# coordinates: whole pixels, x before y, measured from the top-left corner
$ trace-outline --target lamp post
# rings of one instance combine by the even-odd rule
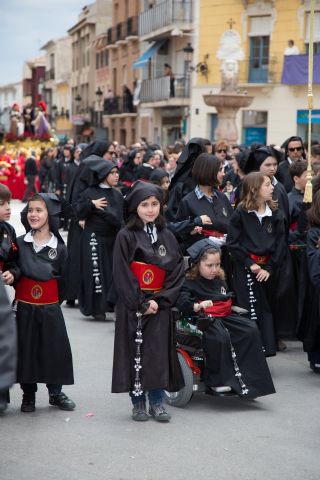
[[[102,106],[103,92],[100,88],[100,86],[99,86],[95,93],[96,97],[96,101],[97,109],[96,107],[97,115],[97,126],[101,127],[102,113]]]
[[[76,112],[79,113],[80,103],[81,105],[82,98],[79,93],[78,93],[75,98],[76,106]]]

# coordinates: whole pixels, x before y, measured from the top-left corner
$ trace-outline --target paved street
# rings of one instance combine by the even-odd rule
[[[0,417],[1,427],[0,480],[30,480],[44,478],[48,480],[130,480],[197,479],[296,480],[319,480],[320,421],[319,416],[320,392],[320,377],[311,372],[298,342],[289,342],[289,349],[269,361],[278,394],[250,402],[235,398],[214,398],[201,394],[195,395],[188,406],[183,409],[171,408],[172,420],[169,424],[158,424],[152,420],[141,425],[130,420],[131,407],[126,394],[110,394],[114,326],[114,322],[99,323],[88,320],[75,309],[63,308],[74,356],[75,385],[64,389],[76,403],[78,408],[73,412],[64,412],[49,406],[45,387],[41,385],[37,397],[37,411],[31,415],[20,413],[21,392],[17,386],[11,390],[11,407]],[[13,224],[17,227],[18,212],[22,204],[13,201]],[[16,228],[19,234],[24,230]]]

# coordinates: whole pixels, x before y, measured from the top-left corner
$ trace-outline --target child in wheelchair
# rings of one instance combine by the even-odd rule
[[[209,238],[198,241],[188,249],[192,267],[186,272],[186,276],[176,307],[186,316],[192,319],[198,332],[202,331],[202,346],[205,356],[203,379],[207,389],[207,393],[218,394],[236,394],[244,398],[252,398],[275,393],[275,389],[265,357],[258,328],[253,321],[233,311],[232,302],[232,293],[228,291],[228,287],[224,279],[224,273],[220,266],[221,252]]]

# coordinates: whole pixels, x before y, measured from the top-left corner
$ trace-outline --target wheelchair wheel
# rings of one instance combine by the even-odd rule
[[[178,357],[182,372],[184,380],[185,386],[180,390],[176,392],[171,392],[165,391],[165,398],[167,403],[172,406],[179,407],[183,407],[188,404],[193,394],[193,373],[189,366],[187,362],[181,353],[178,353]]]

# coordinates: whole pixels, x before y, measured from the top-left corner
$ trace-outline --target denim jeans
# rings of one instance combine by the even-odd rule
[[[28,384],[20,384],[20,386],[24,393],[36,393],[38,389],[37,384],[35,383],[32,383]],[[59,395],[60,394],[62,389],[62,385],[56,384],[47,384],[46,386],[48,390],[49,394],[55,395]]]
[[[164,394],[164,390],[162,389],[153,389],[148,392],[148,396],[149,402],[152,405],[157,404],[161,404],[163,399]],[[146,401],[146,396],[144,392],[143,395],[138,396],[134,396],[132,392],[129,393],[133,405],[134,405],[138,403],[142,400],[142,401]]]

